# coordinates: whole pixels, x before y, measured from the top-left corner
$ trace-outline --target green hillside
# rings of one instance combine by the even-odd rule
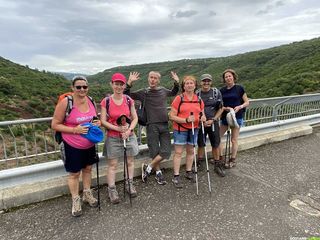
[[[162,75],[162,86],[171,87],[170,71],[176,71],[180,77],[191,74],[198,77],[203,73],[211,73],[214,77],[214,84],[218,87],[222,86],[221,73],[227,68],[232,68],[236,70],[239,76],[239,82],[244,85],[250,98],[257,98],[281,96],[320,92],[320,38],[283,45],[278,47],[220,58],[192,59],[126,66],[119,66],[88,77],[90,84],[90,94],[98,103],[106,94],[111,92],[110,83],[111,75],[115,72],[121,72],[128,76],[130,71],[137,71],[141,73],[141,79],[135,84],[134,89],[147,86],[147,73],[152,70],[160,71]],[[58,95],[69,90],[70,82],[58,74],[30,69],[26,66],[22,66],[0,57],[0,121],[22,118],[32,118],[52,116]]]
[[[22,118],[32,118],[52,116],[57,99],[58,94],[70,88],[70,82],[63,77],[57,74],[53,74],[45,71],[41,72],[36,70],[30,69],[28,67],[19,65],[0,57],[0,121]]]
[[[162,75],[162,84],[166,86],[171,86],[171,81],[169,77],[170,71],[176,71],[181,76],[192,74],[198,78],[202,73],[211,73],[214,77],[214,84],[217,86],[222,86],[222,82],[221,73],[227,68],[231,68],[235,69],[239,76],[239,83],[244,85],[250,98],[272,97],[310,93],[320,91],[320,38],[308,40],[263,50],[246,53],[228,57],[218,58],[195,59],[156,63],[127,66],[122,66],[106,70],[100,73],[90,76],[89,79],[97,84],[102,84],[103,88],[101,95],[108,88],[110,92],[109,84],[105,84],[109,81],[113,73],[118,71],[123,73],[128,76],[130,71],[137,71],[141,73],[142,78],[136,83],[134,88],[140,88],[147,85],[147,73],[152,70],[160,71]]]

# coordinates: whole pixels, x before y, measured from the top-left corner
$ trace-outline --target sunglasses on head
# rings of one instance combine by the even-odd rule
[[[76,86],[74,87],[78,90],[80,90],[81,88],[86,89],[89,87],[86,85],[82,85],[84,86]]]

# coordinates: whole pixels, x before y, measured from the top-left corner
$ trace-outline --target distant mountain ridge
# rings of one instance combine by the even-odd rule
[[[61,75],[66,78],[66,79],[71,80],[76,76],[81,76],[79,75],[84,76],[85,76],[85,77],[89,75],[87,74],[78,73],[64,72],[53,72],[53,73]]]
[[[173,81],[170,77],[170,71],[176,71],[181,78],[185,75],[193,75],[198,78],[202,73],[211,73],[214,78],[214,85],[218,87],[223,86],[221,75],[226,68],[233,68],[239,74],[239,83],[245,86],[249,98],[258,98],[291,95],[320,92],[320,38],[316,38],[271,48],[227,57],[199,59],[183,59],[183,60],[115,67],[87,77],[90,84],[90,94],[98,103],[106,94],[111,92],[110,82],[111,76],[115,72],[121,72],[128,76],[131,70],[141,72],[141,79],[135,83],[133,89],[141,88],[147,86],[147,75],[149,71],[154,70],[161,72],[161,85],[171,87]],[[21,118],[31,118],[52,116],[57,98],[61,93],[69,91],[71,82],[59,74],[31,69],[0,57],[0,121]]]

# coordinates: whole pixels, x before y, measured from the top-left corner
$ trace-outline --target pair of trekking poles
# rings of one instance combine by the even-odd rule
[[[212,191],[211,186],[211,181],[209,168],[207,151],[206,144],[206,140],[204,126],[204,124],[201,120],[201,126],[202,134],[204,145],[205,158],[207,175],[208,184],[208,188],[210,195]],[[194,124],[192,121],[192,127],[193,143],[194,163],[194,169],[196,185],[196,194],[199,195],[198,176],[197,170],[197,166],[196,149],[194,139],[195,133],[194,128]],[[228,127],[226,139],[226,144],[224,156],[225,160],[223,161],[230,161],[231,153],[231,140],[230,127]],[[202,117],[202,113],[200,113],[200,118]],[[190,115],[193,115],[193,112],[191,112]]]
[[[128,165],[127,154],[126,141],[124,138],[123,142],[124,152],[124,168],[123,172],[124,186],[124,198],[126,198],[126,181],[128,184],[129,195],[130,203],[131,208],[132,206],[132,197],[130,193],[131,193],[131,186],[129,182],[129,174]],[[98,147],[96,143],[95,147],[96,161],[97,159],[96,166],[97,184],[98,203],[98,207],[99,211],[101,210],[100,203],[100,192],[99,173],[99,164]]]
[[[194,170],[196,186],[196,194],[199,195],[198,175],[197,162],[196,152],[196,148],[194,140],[195,134],[194,122],[192,120],[192,128],[193,146],[194,164]],[[206,143],[205,145],[205,155],[206,167],[208,183],[208,186],[210,194],[211,194],[211,182],[209,169],[207,153],[206,147]],[[203,122],[201,120],[201,125],[203,136],[203,140],[205,144],[205,139],[204,126]],[[193,111],[189,114],[192,116],[193,115]],[[202,117],[202,113],[200,113],[200,118]]]

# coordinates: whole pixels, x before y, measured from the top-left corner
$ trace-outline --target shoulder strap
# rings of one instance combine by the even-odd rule
[[[65,96],[67,97],[67,104],[65,117],[66,117],[71,113],[73,106],[73,99],[72,95]]]
[[[212,96],[214,100],[218,99],[218,89],[216,88],[212,88],[213,91],[212,92],[213,95]]]
[[[183,98],[184,100],[183,94],[179,95],[180,97],[180,102],[178,106],[177,112],[177,116],[179,114],[181,105],[183,102]]]
[[[129,111],[131,111],[131,100],[129,96],[127,95],[125,95],[126,99],[126,102],[129,108]]]

